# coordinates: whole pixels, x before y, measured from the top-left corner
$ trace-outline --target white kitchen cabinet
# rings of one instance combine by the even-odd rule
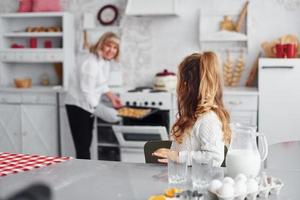
[[[11,92],[0,92],[0,115],[0,151],[16,153],[22,153],[46,155],[59,155],[58,131],[57,112],[56,93],[39,93],[17,92],[19,93]]]
[[[296,140],[300,140],[300,136],[299,132],[300,128],[300,88],[299,90],[300,82],[300,59],[275,59],[263,58],[259,60],[259,94],[260,92],[259,101],[259,130],[267,136],[268,142],[270,144],[281,142]]]
[[[0,87],[10,87],[14,86],[14,79],[19,78],[28,77],[32,79],[33,87],[41,86],[41,81],[43,77],[47,77],[51,86],[56,86],[58,85],[67,88],[69,70],[75,66],[74,46],[75,42],[75,35],[73,15],[66,12],[37,12],[33,13],[9,13],[0,15],[0,41],[1,45],[0,52]],[[37,48],[30,48],[30,41],[33,37],[37,40]],[[15,44],[21,45],[25,48],[11,48]],[[58,28],[57,32],[47,32],[49,29],[53,31],[53,27]],[[28,29],[35,30],[42,28],[45,29],[33,32],[29,32]],[[45,46],[45,44],[51,42],[51,48]]]
[[[234,87],[230,88],[225,88],[224,91],[224,97],[223,101],[226,109],[228,110],[230,114],[231,122],[236,123],[240,123],[257,127],[257,123],[258,101],[258,92],[256,88]]]
[[[22,126],[22,152],[28,154],[53,155],[58,155],[58,149],[57,114],[56,105],[45,105],[21,104],[21,119],[22,123],[21,128]]]
[[[0,103],[0,152],[6,152],[17,153],[21,152],[22,145],[21,126],[20,110],[20,106],[15,104],[6,104]]]
[[[65,106],[64,101],[66,94],[67,93],[60,93],[60,125],[60,129],[61,153],[62,156],[67,156],[76,157],[75,147],[74,144],[71,132],[67,114]]]

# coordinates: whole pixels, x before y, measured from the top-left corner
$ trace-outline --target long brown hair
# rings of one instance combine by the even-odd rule
[[[111,42],[117,45],[118,50],[116,55],[114,59],[117,61],[119,61],[120,44],[120,40],[118,36],[115,33],[111,32],[105,32],[98,40],[98,41],[89,48],[90,53],[92,53],[96,55],[97,57],[99,56],[98,53],[99,49],[102,49],[105,43]]]
[[[204,114],[210,111],[214,111],[222,123],[223,139],[226,144],[230,143],[231,131],[229,125],[230,117],[223,104],[223,99],[221,79],[219,71],[220,66],[216,54],[212,52],[204,52],[203,54],[195,53],[185,58],[180,64],[178,68],[177,100],[178,106],[178,118],[172,128],[172,134],[177,142],[181,143],[184,136],[190,131],[196,120]]]

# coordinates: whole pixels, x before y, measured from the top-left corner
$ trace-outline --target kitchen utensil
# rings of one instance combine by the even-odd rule
[[[52,64],[54,65],[55,72],[57,76],[58,80],[60,84],[62,83],[63,75],[63,64],[61,63],[56,63]]]
[[[84,30],[83,33],[83,49],[89,49],[90,44],[89,43],[88,38],[88,34],[86,30]]]
[[[186,182],[187,181],[188,157],[188,151],[179,151],[179,152],[172,150],[171,153],[168,153],[168,182],[171,184],[181,184]]]
[[[52,48],[52,41],[50,40],[46,40],[44,43],[44,48]]]
[[[262,134],[256,132],[256,127],[249,127],[237,123],[235,124],[231,124],[232,135],[230,144],[226,158],[226,165],[228,174],[230,177],[234,177],[239,174],[242,173],[249,177],[256,177],[259,173],[262,161],[266,159],[268,152],[268,147],[266,137]],[[261,157],[258,149],[257,144],[257,140],[262,142],[258,143],[261,144],[263,154]]]
[[[18,78],[14,79],[14,81],[16,88],[30,88],[32,85],[32,79],[30,78]]]
[[[247,9],[249,2],[250,1],[246,1],[239,15],[238,19],[236,23],[235,30],[238,32],[242,31],[241,30],[241,28],[246,17],[247,13]]]
[[[256,85],[257,85],[257,81],[256,84],[254,81],[257,76],[258,66],[259,59],[261,56],[261,52],[260,52],[257,57],[251,68],[250,72],[245,85],[246,87],[250,87]]]
[[[45,75],[44,73],[41,77],[41,85],[46,86],[48,86],[50,84],[49,75],[45,73]]]
[[[275,54],[277,58],[284,58],[285,56],[285,50],[286,46],[283,44],[279,43],[274,46],[272,48],[273,53]]]
[[[295,44],[291,43],[287,44],[284,45],[285,54],[287,58],[295,58],[297,53],[297,46]]]
[[[118,116],[122,117],[122,118],[139,119],[143,119],[154,113],[158,111],[158,109],[156,108],[143,107],[131,106],[125,106],[118,109]]]
[[[230,16],[224,16],[223,21],[220,22],[220,29],[222,30],[233,31],[235,30],[235,26],[233,21],[232,20]]]
[[[37,38],[30,38],[29,41],[29,47],[32,48],[37,48]]]
[[[176,89],[177,81],[177,77],[175,73],[171,72],[166,69],[162,72],[157,73],[155,78],[154,89],[156,90],[160,90],[171,91]]]

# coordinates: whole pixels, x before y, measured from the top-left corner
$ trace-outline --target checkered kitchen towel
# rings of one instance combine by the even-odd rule
[[[15,174],[19,172],[28,171],[33,169],[51,165],[53,164],[62,162],[71,159],[71,157],[58,157],[44,156],[36,155],[18,154],[14,154],[3,152],[2,154],[0,151],[0,177],[5,176],[9,174]]]

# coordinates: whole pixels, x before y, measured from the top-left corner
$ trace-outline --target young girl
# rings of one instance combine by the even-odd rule
[[[90,159],[90,153],[89,149],[91,144],[94,118],[91,114],[95,111],[95,107],[99,104],[101,95],[105,94],[111,102],[114,107],[121,107],[121,99],[112,93],[107,84],[111,63],[118,60],[119,56],[119,39],[117,35],[111,32],[107,32],[100,37],[97,43],[90,47],[90,55],[76,71],[75,75],[71,81],[67,96],[65,102],[68,117],[76,152],[76,158],[85,159]]]
[[[221,166],[224,159],[224,145],[229,143],[231,135],[229,124],[229,115],[224,107],[222,99],[222,89],[221,80],[219,72],[219,65],[217,56],[212,52],[204,52],[203,54],[195,53],[185,58],[180,64],[178,70],[177,100],[178,102],[178,118],[172,128],[172,136],[174,140],[171,149],[178,151],[185,150],[189,152],[196,151],[209,155],[213,160],[214,166]],[[167,162],[168,155],[174,151],[162,148],[155,151],[152,155],[160,157],[159,162]]]

